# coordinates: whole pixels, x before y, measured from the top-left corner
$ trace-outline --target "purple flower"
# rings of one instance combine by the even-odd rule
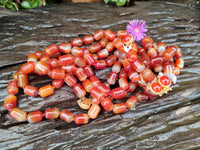
[[[148,29],[147,29],[148,27],[145,22],[146,21],[140,20],[133,20],[132,22],[131,20],[127,26],[126,30],[127,30],[129,34],[133,36],[134,40],[139,41],[143,39],[146,35],[145,31],[146,33]]]

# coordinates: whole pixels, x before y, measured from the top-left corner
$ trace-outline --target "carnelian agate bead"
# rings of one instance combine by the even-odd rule
[[[142,73],[142,75],[143,79],[147,81],[148,82],[150,82],[154,80],[155,79],[155,75],[150,69],[146,68]]]
[[[128,58],[131,62],[137,59],[137,52],[135,50],[131,49],[128,51]]]
[[[17,80],[17,74],[22,72],[21,71],[20,69],[16,71],[13,75],[13,78],[16,82]]]
[[[57,89],[61,88],[64,83],[64,80],[62,79],[56,79],[53,81],[52,82],[53,87]]]
[[[117,103],[119,104],[114,104],[113,108],[113,112],[116,114],[118,114],[126,112],[127,108],[127,105],[124,103]]]
[[[119,82],[119,86],[125,90],[128,90],[129,89],[129,85],[127,79],[122,77],[123,78],[120,78],[118,82]]]
[[[58,47],[54,44],[52,45],[51,45],[47,47],[46,46],[45,53],[48,54],[50,56],[51,56],[57,53],[58,51]]]
[[[145,65],[138,59],[133,62],[131,63],[133,64],[131,64],[134,69],[138,72],[140,72],[144,71],[145,67]]]
[[[158,56],[158,53],[156,49],[152,47],[153,48],[148,49],[148,51],[147,52],[149,57],[154,58]]]
[[[107,44],[109,41],[106,37],[104,37],[98,42],[100,43],[102,48],[105,48]]]
[[[106,60],[107,66],[111,66],[116,62],[117,58],[118,57],[114,55],[110,55]]]
[[[152,83],[151,86],[152,91],[156,93],[160,93],[162,91],[162,87],[161,84],[157,83]]]
[[[100,99],[104,97],[104,93],[99,89],[97,87],[93,87],[95,88],[92,88],[90,92],[91,96],[92,96],[98,100],[102,100]]]
[[[136,92],[136,97],[137,97],[139,102],[147,101],[149,97],[145,94],[142,92],[138,92],[137,94]]]
[[[83,81],[87,79],[87,75],[83,68],[79,68],[77,69],[76,69],[75,73],[76,77],[80,80],[78,81]]]
[[[89,110],[87,114],[88,114],[89,118],[95,119],[95,117],[96,119],[101,109],[99,105],[97,104],[92,104],[92,105]]]
[[[16,120],[20,122],[27,120],[26,119],[27,113],[18,108],[13,108],[10,110],[10,114],[9,112],[10,117],[11,117]]]
[[[38,94],[38,88],[33,86],[27,85],[24,89],[24,93],[27,95],[34,97],[36,97]]]
[[[84,67],[84,71],[86,72],[88,78],[89,77],[90,77],[94,75],[94,72],[90,65],[88,65]]]
[[[163,65],[157,65],[153,67],[154,71],[158,73],[163,71]]]
[[[42,51],[37,51],[33,54],[36,54],[39,59],[40,57],[44,52]]]
[[[98,59],[102,59],[107,57],[109,54],[107,49],[103,49],[98,52],[97,53]]]
[[[126,100],[126,105],[127,105],[129,109],[136,107],[135,106],[138,102],[138,98],[137,97],[132,95],[132,97],[131,95],[127,101]]]
[[[119,73],[121,69],[122,64],[118,61],[116,61],[112,67],[111,71],[112,69],[112,72]]]
[[[17,83],[19,87],[24,88],[27,84],[28,86],[28,75],[22,73],[18,73],[17,76]]]
[[[83,43],[87,45],[88,44],[89,44],[93,43],[94,39],[95,38],[91,35],[87,35],[83,37]]]
[[[134,83],[130,82],[129,83],[129,90],[128,88],[129,92],[132,92],[136,90],[134,89],[136,89],[138,85],[137,82],[132,82]]]
[[[48,63],[49,68],[54,69],[58,68],[59,66],[59,61],[57,59],[53,58],[51,59],[49,59],[47,65]]]
[[[65,122],[70,123],[74,120],[74,114],[71,112],[65,109],[61,111],[60,114],[60,119],[64,120]]]
[[[65,74],[64,70],[58,69],[52,69],[50,73],[51,78],[54,79],[64,79],[65,75]]]
[[[104,37],[104,31],[100,29],[101,30],[96,31],[94,34],[94,39],[98,41]]]
[[[36,111],[28,113],[27,117],[27,121],[30,123],[33,123],[42,121],[43,117],[43,113],[40,111]]]
[[[72,87],[77,83],[77,79],[72,75],[70,74],[66,74],[65,78],[64,79],[65,83],[69,86]]]
[[[118,78],[118,74],[115,72],[110,72],[110,73],[107,80],[108,84],[113,85],[115,84]]]
[[[39,59],[41,61],[45,63],[47,63],[50,58],[48,54],[44,53],[42,53]]]
[[[39,89],[39,95],[42,97],[46,97],[53,94],[54,93],[54,89],[51,85],[47,85],[42,87]]]
[[[60,52],[65,53],[67,54],[71,52],[71,47],[72,49],[71,43],[67,42],[68,43],[63,43],[59,44],[58,48]]]
[[[95,62],[95,60],[93,56],[90,52],[86,52],[88,53],[85,53],[83,57],[84,57],[84,59],[88,64],[89,65],[93,65]]]
[[[101,44],[100,43],[96,43],[89,46],[90,53],[91,52],[92,53],[96,53],[101,50]]]
[[[18,93],[19,88],[18,87],[17,81],[13,80],[14,81],[9,81],[8,84],[7,89],[7,93],[12,94],[14,95]]]
[[[105,69],[107,65],[105,60],[96,60],[96,62],[94,64],[95,69]]]
[[[132,69],[131,63],[128,59],[124,59],[122,62],[122,63],[124,67],[125,71],[130,71],[128,70]]]
[[[176,59],[181,58],[183,56],[182,52],[180,48],[177,48],[177,50],[174,56]]]
[[[117,37],[121,38],[129,33],[125,30],[121,30],[117,32]]]
[[[103,83],[99,83],[97,87],[100,91],[104,93],[105,96],[108,96],[110,94],[111,90],[110,88]]]
[[[126,72],[124,68],[123,67],[120,71],[119,76],[119,78],[127,78],[128,77]]]
[[[135,71],[132,71],[132,70],[128,72],[128,76],[132,83],[133,81],[133,83],[139,81],[140,79],[140,78],[139,74]]]
[[[123,47],[123,43],[120,38],[115,38],[113,41],[114,47],[117,49],[119,49]]]
[[[48,119],[57,119],[59,117],[60,113],[58,109],[56,108],[49,108],[51,109],[46,109],[44,113],[45,118]]]
[[[112,52],[114,48],[114,46],[113,42],[108,42],[108,43],[105,48],[109,51],[107,52]]]
[[[71,54],[74,56],[78,56],[82,57],[84,53],[84,50],[82,48],[75,46],[74,46],[71,51]]]
[[[184,60],[182,58],[178,58],[175,63],[175,66],[179,68],[179,69],[183,69],[184,65]]]
[[[148,49],[152,47],[153,41],[152,39],[148,37],[144,37],[143,41],[142,39],[142,44],[145,49]]]
[[[111,111],[113,108],[113,104],[111,99],[107,97],[107,98],[102,99],[101,101],[101,105],[104,109],[106,111]]]
[[[74,46],[82,46],[83,42],[81,38],[77,37],[79,38],[76,38],[71,41],[71,45]]]
[[[174,67],[172,64],[165,64],[163,67],[163,73],[173,73]]]
[[[36,54],[32,53],[28,55],[28,59],[27,60],[28,62],[31,61],[36,63],[38,60],[38,58]]]
[[[125,98],[127,96],[127,92],[121,87],[117,87],[119,88],[115,88],[111,90],[111,95],[113,98],[118,100],[121,99]]]
[[[16,107],[17,99],[17,97],[13,95],[7,95],[5,98],[4,104],[4,108],[9,110]]]
[[[169,46],[164,52],[162,55],[163,58],[168,61],[172,59],[176,52],[176,48],[172,47],[174,46]]]
[[[49,67],[47,63],[40,61],[36,63],[35,68],[35,73],[37,73],[39,75],[46,75],[49,71]]]
[[[83,81],[82,84],[83,88],[88,92],[92,91],[91,90],[94,86],[91,81],[87,79],[88,80]]]
[[[92,75],[89,79],[93,84],[94,86],[98,86],[101,82],[97,77],[93,75],[93,77]]]
[[[77,97],[81,98],[85,96],[86,94],[86,92],[80,84],[76,84],[75,86],[74,84],[73,90],[75,93]]]
[[[163,58],[161,57],[155,57],[157,58],[152,58],[149,63],[150,63],[150,65],[154,67],[155,66],[164,64],[163,63]]]
[[[72,54],[68,54],[66,55],[60,56],[59,59],[59,64],[62,66],[64,66],[72,64],[74,61],[74,56],[70,55]]]
[[[77,67],[76,68],[75,64],[69,64],[71,65],[62,66],[61,69],[65,71],[67,73],[72,73],[72,74],[76,71]]]
[[[74,60],[74,64],[79,67],[84,68],[82,67],[86,66],[86,62],[82,57],[76,56]]]
[[[83,124],[87,124],[89,120],[89,118],[87,114],[85,113],[81,114],[79,114],[75,115],[74,122],[78,125]]]
[[[110,40],[111,41],[113,41],[116,36],[116,34],[110,30],[106,30],[104,33],[106,38]]]

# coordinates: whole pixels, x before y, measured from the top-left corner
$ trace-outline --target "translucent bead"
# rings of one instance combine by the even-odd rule
[[[100,43],[102,48],[105,48],[107,44],[109,41],[106,37],[104,37],[98,42]]]
[[[42,51],[35,51],[34,55],[35,53],[39,59],[41,55],[43,55],[41,54],[45,52]]]
[[[121,69],[121,65],[123,65],[118,61],[116,61],[112,67],[111,71],[112,69],[112,72],[119,73]]]
[[[174,67],[173,65],[169,64],[165,64],[163,67],[163,73],[173,73]]]
[[[22,65],[21,68],[20,68],[23,74],[28,74],[34,71],[35,69],[35,62],[31,61],[29,62],[28,62]]]
[[[90,53],[91,52],[92,53],[96,53],[101,50],[101,44],[100,43],[96,43],[89,46]]]
[[[53,45],[46,47],[45,52],[47,54],[50,56],[51,56],[57,53],[58,51],[58,45],[57,47],[54,43]]]
[[[89,120],[89,118],[87,114],[85,113],[81,114],[79,114],[75,115],[74,122],[78,125],[83,124],[87,124]]]
[[[93,83],[94,86],[98,86],[101,82],[96,76],[92,76],[88,79]]]
[[[114,47],[117,49],[119,49],[123,47],[123,43],[121,39],[119,38],[115,38],[113,41]]]
[[[106,30],[104,33],[106,38],[110,40],[111,41],[113,41],[116,36],[115,33],[110,30]]]
[[[103,107],[105,111],[109,111],[113,110],[113,106],[114,106],[111,99],[109,98],[105,98],[101,100],[101,106]]]
[[[97,60],[94,64],[95,69],[105,69],[107,65],[105,60]]]
[[[71,112],[65,109],[61,111],[60,114],[60,119],[64,120],[65,122],[70,123],[74,120],[74,114]]]
[[[99,90],[103,92],[105,96],[108,96],[110,94],[111,90],[110,88],[103,83],[99,83],[97,87]]]
[[[182,69],[184,68],[184,60],[182,58],[178,58],[175,63],[175,67],[179,67],[177,68]]]
[[[64,79],[65,75],[65,71],[60,69],[52,69],[50,75],[52,79]]]
[[[102,59],[107,57],[109,54],[107,49],[103,49],[98,52],[97,53],[98,59]]]
[[[39,75],[45,75],[49,72],[49,68],[48,64],[41,61],[40,61],[36,63],[35,68],[35,73],[37,73]]]
[[[88,92],[90,92],[93,87],[94,87],[93,83],[89,80],[88,79],[82,82],[82,84],[83,88]]]
[[[17,80],[17,74],[22,72],[21,71],[20,69],[16,71],[13,75],[13,78],[16,82]]]
[[[111,90],[111,95],[113,98],[118,100],[121,99],[125,98],[127,95],[127,93],[123,88],[119,87],[117,88],[115,88]]]
[[[124,103],[117,103],[119,104],[114,104],[113,108],[113,112],[116,114],[118,114],[126,112],[127,108],[127,105]]]
[[[146,37],[142,40],[142,44],[145,49],[148,49],[152,47],[153,41],[151,38],[147,37]]]
[[[61,69],[65,71],[67,73],[74,73],[76,71],[77,67],[76,68],[75,64],[69,64],[71,65],[62,66]]]
[[[76,38],[71,41],[71,45],[74,46],[82,46],[83,42],[81,38],[77,37],[79,38]]]
[[[177,76],[178,75],[180,74],[180,69],[177,67],[175,67],[173,71],[173,74]]]
[[[75,86],[74,84],[73,90],[75,93],[77,97],[81,98],[85,96],[86,94],[86,92],[80,84],[76,84]]]
[[[75,46],[74,46],[71,51],[71,53],[73,56],[77,56],[82,57],[84,53],[84,50],[82,48]]]
[[[174,56],[176,59],[181,58],[183,56],[182,52],[180,48],[177,48],[177,50]]]
[[[92,55],[95,60],[95,61],[99,59],[98,58],[97,54],[92,54]]]
[[[116,82],[118,78],[118,74],[115,72],[110,72],[109,76],[108,77],[107,81],[110,85],[114,85]]]
[[[169,61],[172,57],[173,59],[174,54],[175,56],[176,50],[173,46],[169,46],[165,51],[166,52],[163,52],[162,56],[165,60]]]
[[[18,73],[17,76],[17,83],[19,87],[24,88],[27,84],[28,86],[28,75],[22,73]]]
[[[61,56],[59,58],[59,64],[62,66],[64,66],[72,64],[74,61],[74,56],[73,56],[69,54]]]
[[[12,94],[14,95],[18,93],[19,88],[18,87],[17,81],[13,80],[14,81],[9,81],[8,84],[7,89],[7,93]]]
[[[27,117],[27,121],[30,123],[33,123],[42,121],[43,117],[43,113],[40,111],[36,111],[28,113]]]
[[[86,62],[82,57],[76,56],[74,60],[74,64],[79,67],[84,68],[82,67],[86,66]]]
[[[130,110],[131,109],[135,107],[135,106],[138,102],[138,98],[135,96],[130,96],[128,100],[127,99],[126,104]]]
[[[39,95],[42,97],[46,97],[53,94],[54,93],[54,89],[51,85],[47,85],[45,86],[44,86],[40,88],[39,89]]]
[[[120,71],[119,76],[119,78],[127,78],[128,77],[126,72],[124,68],[123,67]]]
[[[163,70],[163,65],[160,64],[159,66],[159,64],[153,67],[153,68],[156,73],[162,72]]]
[[[44,113],[45,118],[48,119],[57,119],[59,117],[60,113],[58,109],[56,108],[49,108],[51,109],[46,109]]]
[[[61,88],[64,83],[64,79],[56,79],[52,81],[52,83],[53,87],[57,89]]]
[[[17,97],[13,95],[7,95],[5,98],[4,104],[4,108],[8,110],[9,110],[16,107],[17,99]]]
[[[122,48],[118,50],[119,52],[118,56],[119,54],[118,58],[121,58],[123,60],[127,58],[128,58],[128,56],[127,52],[124,51],[124,48]]]
[[[125,78],[120,78],[118,82],[119,82],[119,86],[125,90],[129,89],[129,85],[127,79]]]
[[[16,120],[20,122],[27,120],[26,119],[27,113],[18,108],[13,108],[10,110],[10,114],[9,112],[10,117],[11,117]]]
[[[95,62],[95,60],[93,56],[90,52],[88,52],[84,54],[84,59],[89,65],[93,65]]]
[[[86,72],[88,78],[89,77],[90,77],[94,75],[94,72],[90,65],[88,65],[84,67],[84,71]]]
[[[121,38],[129,33],[125,30],[121,30],[117,32],[117,37]]]
[[[94,39],[98,41],[104,37],[104,31],[100,29],[101,30],[96,31],[94,34]]]
[[[158,56],[158,52],[155,48],[151,47],[153,48],[148,49],[147,54],[148,52],[149,57],[154,58]]]
[[[28,55],[28,57],[27,62],[31,61],[36,63],[38,60],[38,58],[36,54],[32,53]]]
[[[96,87],[95,87],[93,88],[92,88],[90,92],[91,96],[92,96],[97,99],[100,100],[102,100],[100,99],[104,97],[104,96],[103,92]]]
[[[78,81],[83,81],[87,79],[87,75],[83,68],[78,68],[75,72],[76,77],[80,80]]]
[[[140,72],[144,71],[145,67],[145,66],[141,61],[137,59],[137,61],[136,59],[133,63],[132,61],[132,64],[131,64],[134,69],[138,72]]]
[[[125,71],[128,71],[132,69],[131,63],[128,59],[124,59],[122,62],[122,63],[124,67]]]
[[[71,47],[72,49],[71,43],[67,42],[68,43],[63,43],[59,44],[59,46],[58,47],[60,52],[67,54],[71,52]]]
[[[135,50],[131,49],[128,51],[128,58],[131,62],[136,60],[137,58],[137,52]]]
[[[164,64],[163,63],[163,58],[161,57],[157,57],[150,60],[150,65],[154,67],[155,66]]]
[[[166,51],[167,47],[167,44],[162,42],[161,42],[159,43],[158,43],[157,47],[159,54],[159,56],[163,56],[161,55]]]
[[[33,86],[27,85],[24,89],[24,93],[27,95],[34,97],[36,97],[38,94],[38,88]]]
[[[147,81],[143,79],[143,78],[142,74],[139,74],[139,78],[140,78],[138,82],[138,84],[140,87],[145,88],[147,85]]]
[[[134,89],[136,89],[138,85],[137,82],[131,83],[133,82],[129,82],[129,92],[132,92],[136,90]]]
[[[105,48],[109,51],[107,52],[112,52],[114,48],[114,46],[113,42],[108,42]]]
[[[41,61],[45,63],[47,63],[50,58],[48,54],[44,53],[42,53],[39,59]]]
[[[83,37],[83,43],[87,45],[88,44],[89,44],[93,43],[94,39],[95,38],[91,35],[87,35]]]
[[[133,83],[139,81],[140,79],[140,78],[139,74],[135,71],[132,71],[132,70],[128,72],[128,76],[132,83],[133,81]]]
[[[92,104],[100,104],[100,100],[99,100],[95,98],[93,96],[91,100]]]
[[[66,74],[64,80],[67,85],[71,87],[72,87],[77,83],[77,79],[72,75],[70,74]]]
[[[150,69],[146,68],[142,73],[142,75],[143,79],[147,81],[148,82],[150,82],[154,80],[155,79],[155,75]]]
[[[137,97],[139,102],[147,101],[149,98],[146,94],[143,93],[145,92],[138,92],[137,94],[136,92],[136,97]]]
[[[47,65],[48,63],[49,68],[54,69],[58,68],[59,66],[59,61],[57,59],[53,58],[51,59],[49,59]]]
[[[117,58],[118,57],[114,55],[110,55],[106,60],[107,66],[111,66],[116,62]]]
[[[99,105],[97,104],[92,104],[92,105],[89,110],[87,114],[88,114],[89,118],[95,119],[96,117],[97,119],[98,114],[99,114],[101,109]]]

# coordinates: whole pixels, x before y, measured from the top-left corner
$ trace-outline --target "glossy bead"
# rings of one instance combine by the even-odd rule
[[[128,100],[126,102],[127,107],[130,109],[134,108],[135,106],[138,102],[138,98],[135,96],[130,96]]]
[[[110,40],[111,41],[113,41],[116,36],[115,33],[110,30],[106,30],[104,33],[106,38]]]
[[[129,33],[125,30],[121,30],[117,32],[117,37],[121,38]]]
[[[61,56],[59,58],[59,64],[62,66],[64,66],[72,64],[74,61],[74,56],[73,56],[69,54]]]
[[[99,59],[98,58],[97,54],[92,54],[92,55],[95,60],[95,61]]]
[[[87,75],[87,77],[90,77],[94,75],[94,72],[90,65],[88,65],[83,68]]]
[[[27,62],[31,61],[36,63],[38,60],[38,58],[36,54],[34,53],[32,53],[28,55],[28,57]]]
[[[71,45],[74,46],[82,46],[83,42],[81,38],[77,37],[79,38],[76,38],[71,41]]]
[[[60,113],[58,109],[56,108],[49,108],[51,109],[46,109],[44,113],[45,118],[48,119],[57,119],[59,117]]]
[[[121,65],[123,65],[118,61],[116,61],[112,67],[111,71],[112,69],[112,72],[119,73],[121,69]]]
[[[105,96],[108,96],[110,94],[111,90],[110,88],[103,83],[99,83],[97,87],[100,91],[104,93]]]
[[[116,62],[117,58],[118,57],[114,55],[110,55],[106,60],[107,66],[111,66]]]
[[[39,59],[41,61],[45,63],[47,63],[50,58],[48,54],[46,53],[42,53]]]
[[[150,65],[154,67],[155,66],[164,64],[163,63],[163,58],[161,57],[155,57],[157,58],[150,59]]]
[[[31,61],[30,61],[26,63],[21,66],[21,68],[20,68],[23,74],[28,74],[34,71],[35,69],[35,62]]]
[[[72,87],[77,83],[77,79],[72,75],[70,74],[66,74],[64,78],[65,83],[69,86]]]
[[[24,88],[27,84],[28,86],[28,75],[22,73],[18,73],[17,76],[17,83],[19,87]]]
[[[62,66],[61,69],[65,71],[67,73],[74,73],[76,71],[77,67],[76,68],[75,64],[69,64],[71,65]]]
[[[137,58],[137,52],[135,50],[131,49],[128,51],[128,58],[131,62],[136,60]]]
[[[54,93],[54,89],[50,84],[45,86],[44,86],[40,88],[39,89],[39,95],[42,97],[46,97],[53,94]]]
[[[74,60],[74,64],[79,67],[84,68],[82,67],[86,66],[86,62],[82,57],[76,56]]]
[[[172,58],[173,58],[173,57],[175,54],[176,53],[176,49],[174,47],[170,46],[169,46],[162,55],[163,58],[168,61]]]
[[[90,52],[88,52],[84,54],[84,59],[87,63],[89,65],[93,65],[95,62],[95,60],[93,56]]]
[[[163,67],[163,73],[173,73],[174,67],[170,64],[165,64]]]
[[[83,43],[87,45],[88,44],[89,44],[93,43],[94,39],[95,38],[91,35],[87,35],[83,37]]]
[[[92,88],[90,92],[91,96],[92,96],[97,99],[100,100],[102,100],[100,99],[104,97],[104,93],[96,87],[95,87],[93,88]]]
[[[59,66],[59,61],[57,59],[53,58],[51,59],[49,59],[47,65],[48,63],[49,68],[54,69],[58,68]]]
[[[14,95],[18,93],[19,88],[18,87],[17,81],[13,80],[14,81],[9,81],[7,87],[7,93],[12,94]]]
[[[7,95],[5,98],[4,104],[4,108],[8,110],[9,110],[16,107],[17,99],[17,97],[13,95]]]
[[[10,117],[11,117],[16,120],[20,122],[27,120],[26,119],[27,113],[18,108],[13,108],[10,110],[10,114],[9,112]]]
[[[117,51],[119,51],[119,55],[118,58],[121,58],[123,60],[127,58],[128,58],[128,56],[127,52],[124,51],[124,48],[122,48]]]
[[[163,70],[163,65],[157,65],[153,67],[154,71],[157,73],[164,71]]]
[[[37,73],[39,75],[46,75],[49,71],[49,67],[47,63],[40,61],[36,63],[35,68],[35,73]]]
[[[184,60],[182,58],[178,58],[175,62],[175,67],[179,67],[177,68],[182,69],[184,68]]]
[[[138,85],[137,82],[131,83],[133,82],[129,82],[129,90],[128,88],[129,92],[132,92],[136,90],[134,89],[136,89]]]
[[[89,118],[87,114],[85,113],[81,114],[79,114],[75,115],[74,120],[74,122],[78,125],[83,124],[87,124],[89,120]]]
[[[33,54],[37,54],[36,55],[39,59],[40,57],[44,52],[42,51],[37,51]]]
[[[98,59],[102,59],[107,57],[109,54],[107,49],[103,49],[98,52],[97,53]]]
[[[64,79],[65,75],[65,71],[60,69],[52,69],[50,75],[52,79]]]
[[[147,85],[147,81],[143,79],[143,78],[142,74],[139,74],[139,78],[140,78],[138,82],[138,84],[140,87],[145,88]]]
[[[86,80],[82,82],[82,85],[84,89],[88,92],[92,91],[90,90],[95,86],[93,84],[90,80],[86,79]]]
[[[90,53],[91,52],[92,53],[96,53],[101,50],[101,44],[100,43],[96,43],[89,46]]]
[[[74,114],[71,112],[65,109],[61,111],[60,114],[60,119],[64,120],[65,122],[70,123],[74,120]]]
[[[175,67],[173,71],[173,74],[176,76],[180,74],[180,69],[177,67]]]
[[[110,73],[107,80],[108,84],[113,85],[115,84],[118,78],[118,74],[115,72],[110,72]]]
[[[148,82],[150,82],[154,80],[155,78],[155,74],[151,71],[152,70],[147,68],[143,70],[145,71],[142,72],[142,75],[143,79],[147,81]]]
[[[123,43],[121,39],[119,38],[115,38],[113,42],[115,48],[118,49],[122,48],[123,47]]]
[[[128,77],[126,72],[124,68],[123,67],[120,71],[119,76],[119,78],[127,78]]]
[[[16,82],[17,80],[17,74],[22,72],[21,71],[20,69],[13,74],[13,78]]]
[[[159,53],[159,56],[163,56],[161,55],[166,51],[167,47],[167,44],[162,42],[161,42],[157,44],[157,49]]]
[[[123,35],[123,39],[122,37],[124,43],[126,44],[130,43],[129,44],[133,42],[133,40],[134,40],[132,35],[128,34],[124,36]]]
[[[102,99],[101,101],[101,105],[104,109],[105,111],[109,111],[113,110],[113,106],[114,106],[111,99],[107,97],[107,98]]]
[[[87,114],[88,114],[89,118],[95,119],[96,117],[97,119],[98,114],[99,114],[101,109],[99,105],[97,104],[92,104],[92,105],[89,110]]]
[[[128,74],[128,76],[132,83],[133,81],[133,83],[139,81],[140,79],[140,78],[139,74],[135,71],[129,71]]]
[[[61,88],[64,83],[64,79],[56,79],[52,81],[52,86],[57,89]]]
[[[73,90],[75,93],[77,97],[81,98],[85,96],[86,94],[86,92],[80,84],[76,84],[75,86],[74,84]]]
[[[82,57],[84,53],[84,50],[82,48],[75,46],[71,49],[71,53],[73,56],[77,56]]]
[[[145,67],[145,65],[138,59],[133,62],[131,63],[133,64],[131,64],[134,69],[138,72],[140,72],[144,71]]]
[[[121,87],[117,87],[119,88],[115,88],[111,90],[111,95],[113,98],[118,100],[121,99],[125,98],[127,96],[127,92]]]
[[[131,63],[128,59],[124,59],[122,62],[122,63],[124,67],[125,71],[128,71],[132,69]]]
[[[123,78],[120,78],[118,82],[119,82],[119,86],[125,90],[129,89],[129,85],[127,79],[122,77]]]
[[[149,57],[154,58],[158,56],[158,53],[156,49],[152,47],[153,48],[148,49],[147,54],[148,52]]]
[[[174,56],[176,59],[181,58],[183,56],[182,52],[180,48],[177,48],[177,50]]]
[[[94,86],[98,86],[101,82],[97,77],[93,75],[93,77],[92,75],[89,79],[93,84]]]
[[[34,97],[36,97],[38,94],[38,88],[33,86],[27,85],[24,89],[24,93],[27,95]]]
[[[152,83],[151,86],[151,90],[153,91],[153,95],[155,93],[160,93],[162,91],[162,87],[160,83]]]
[[[152,39],[148,37],[144,37],[143,41],[142,39],[142,44],[145,49],[148,49],[152,47],[153,41]]]
[[[139,102],[147,101],[149,97],[145,94],[143,93],[145,92],[138,92],[137,94],[136,92],[136,97],[137,97]]]
[[[162,75],[164,76],[162,76],[158,78],[158,82],[164,87],[167,87],[171,85],[171,81],[168,76]]]
[[[51,56],[57,53],[58,51],[58,45],[57,47],[54,43],[53,45],[46,47],[45,52],[47,54],[50,56]]]
[[[63,43],[59,44],[58,48],[60,52],[67,54],[71,52],[71,47],[72,49],[71,43],[67,42],[68,43]]]
[[[113,112],[116,114],[118,114],[126,112],[127,108],[127,105],[124,103],[117,103],[119,104],[114,104],[113,108]]]
[[[112,52],[114,48],[114,46],[113,42],[108,42],[105,48],[109,51],[107,52]]]
[[[27,117],[27,121],[30,123],[33,123],[42,121],[43,117],[43,113],[40,111],[36,111],[28,113]]]
[[[94,39],[98,41],[104,37],[104,31],[100,29],[101,30],[96,31],[94,34]]]
[[[106,37],[104,37],[98,42],[100,43],[102,48],[105,48],[109,41]]]
[[[76,77],[80,80],[78,81],[83,81],[87,79],[87,75],[83,68],[78,68],[75,72]]]
[[[97,60],[94,64],[95,69],[105,69],[107,65],[106,61],[104,60]]]

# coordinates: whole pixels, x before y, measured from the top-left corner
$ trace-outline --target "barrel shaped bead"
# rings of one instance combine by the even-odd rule
[[[9,110],[16,107],[17,101],[17,97],[13,95],[7,95],[5,98],[4,104],[4,108],[8,110]]]
[[[24,93],[27,95],[34,97],[36,97],[38,94],[38,88],[30,85],[27,85],[24,89]]]
[[[138,102],[138,98],[136,96],[132,95],[133,96],[130,96],[126,102],[127,107],[130,109],[135,107],[135,106]]]
[[[88,111],[88,113],[87,113],[89,117],[90,118],[94,119],[97,118],[97,117],[101,110],[100,106],[97,104],[92,104],[92,105]]]
[[[67,42],[68,43],[63,43],[59,44],[58,48],[60,52],[67,54],[71,52],[71,47],[72,49],[71,43]]]
[[[85,96],[86,95],[86,91],[84,89],[80,84],[76,84],[75,86],[74,84],[73,90],[75,93],[77,97],[81,98]]]
[[[107,98],[102,99],[101,101],[101,105],[104,109],[106,111],[111,111],[112,110],[114,105],[113,104],[111,99],[107,97]]]
[[[50,75],[52,79],[64,79],[65,75],[65,71],[60,69],[52,69]]]
[[[53,45],[51,45],[47,47],[46,46],[45,53],[48,54],[50,56],[52,56],[58,52],[58,45],[57,47],[54,43]]]
[[[61,111],[60,114],[60,119],[61,119],[68,123],[72,122],[74,119],[74,114],[71,112],[65,109]]]
[[[71,74],[66,74],[64,80],[68,86],[72,87],[77,83],[77,79]]]
[[[28,85],[28,75],[22,73],[18,73],[17,76],[17,83],[19,87],[23,88]]]
[[[98,41],[104,37],[104,31],[100,29],[101,30],[96,31],[94,34],[94,39]]]
[[[12,108],[10,111],[9,115],[14,119],[20,122],[25,121],[27,118],[27,113],[18,108]]]
[[[57,89],[61,88],[64,83],[64,79],[56,79],[52,81],[52,83],[53,87]]]
[[[78,37],[79,38],[76,38],[72,39],[71,44],[73,46],[82,46],[83,42],[83,40],[82,39]]]
[[[42,121],[43,117],[43,113],[40,111],[36,111],[32,112],[29,112],[27,116],[27,120],[29,123],[33,123]]]
[[[74,122],[78,125],[85,124],[87,124],[89,120],[89,116],[85,113],[81,114],[76,114],[74,118]]]
[[[7,87],[7,93],[12,94],[14,95],[18,93],[19,89],[18,85],[16,80],[11,80],[13,81],[9,81]]]
[[[125,98],[127,96],[127,92],[121,87],[117,87],[119,88],[115,88],[111,90],[111,94],[112,98],[117,99],[115,100],[119,100]]]
[[[67,55],[63,55],[59,57],[59,64],[62,66],[64,66],[72,64],[74,61],[74,56],[73,56],[70,54],[65,54]]]
[[[48,119],[57,119],[59,117],[60,113],[58,109],[56,108],[48,108],[50,109],[46,109],[44,113],[45,118]]]
[[[46,97],[52,95],[54,92],[54,88],[49,84],[40,88],[39,89],[39,95],[42,97]]]
[[[21,68],[20,68],[23,74],[28,74],[34,71],[35,69],[35,62],[31,61],[30,61],[26,63],[21,66]]]
[[[118,114],[126,112],[127,108],[127,105],[124,103],[116,103],[118,104],[114,104],[113,108],[113,112],[116,114]]]

